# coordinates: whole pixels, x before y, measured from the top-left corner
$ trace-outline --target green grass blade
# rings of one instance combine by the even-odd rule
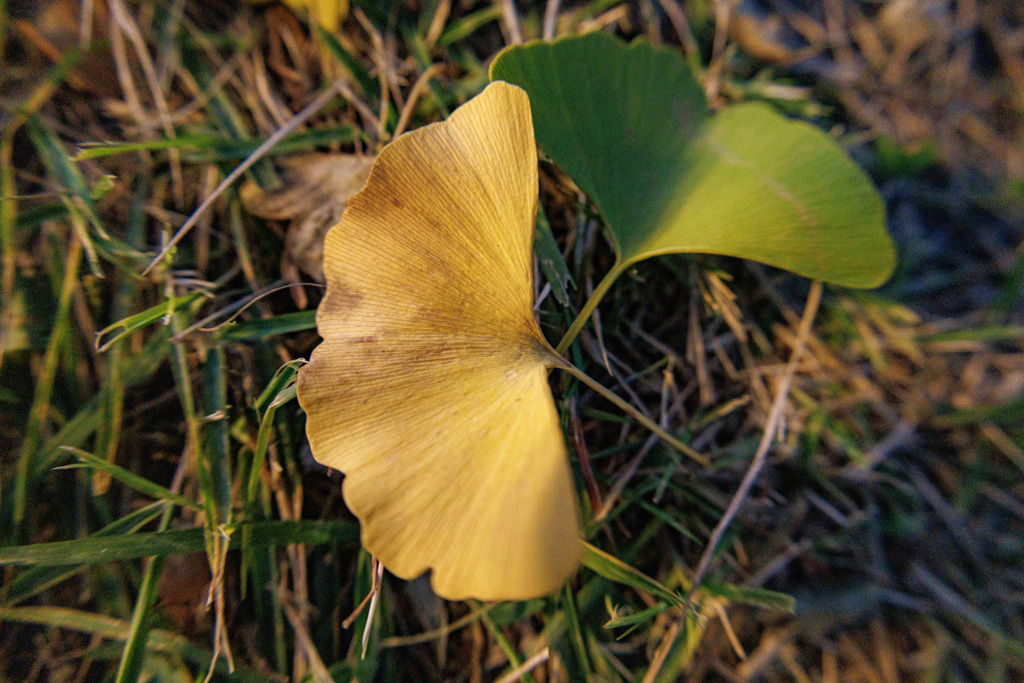
[[[678,607],[686,608],[687,604],[684,599],[660,583],[613,556],[581,540],[584,550],[582,562],[587,567],[598,574],[617,583],[623,584],[659,597]]]
[[[201,510],[202,506],[186,497],[175,493],[168,489],[147,479],[85,451],[71,446],[64,446],[60,448],[71,453],[87,466],[93,469],[110,474],[113,478],[155,500],[164,500],[186,508]]]
[[[484,25],[501,17],[502,11],[500,5],[495,4],[467,15],[452,23],[439,37],[437,45],[442,48],[447,47],[466,38]]]
[[[12,606],[34,595],[87,569],[89,565],[82,565],[71,568],[60,566],[39,566],[31,567],[15,575],[13,579],[0,590],[0,604]],[[167,504],[161,501],[135,511],[97,531],[89,537],[104,537],[124,535],[133,533],[155,519]]]
[[[161,531],[79,539],[0,548],[0,565],[61,566],[136,559],[146,557],[196,552],[205,550],[204,528]],[[298,544],[318,545],[335,543],[348,544],[358,541],[358,525],[352,522],[315,520],[257,522],[251,525],[251,543],[255,546]],[[231,548],[238,547],[238,533],[232,535]]]
[[[261,511],[255,506],[260,489],[261,477],[277,407],[295,398],[296,390],[297,368],[306,361],[292,361],[280,367],[255,404],[257,415],[262,415],[255,449],[249,471],[248,481],[244,494],[243,508],[247,520],[257,520]],[[250,542],[250,533],[246,528],[242,536],[242,586],[244,595],[249,568],[252,561],[252,548]]]
[[[67,154],[63,144],[52,131],[38,123],[33,117],[26,122],[26,128],[49,175],[61,188],[61,199],[67,209],[76,231],[83,242],[92,272],[101,279],[104,275],[98,260],[98,254],[116,265],[121,265],[120,261],[139,262],[144,255],[126,244],[112,237],[104,227],[96,211],[93,195],[80,171]],[[93,228],[92,232],[87,230],[87,225]]]
[[[1011,341],[1024,342],[1024,326],[1004,325],[993,325],[967,328],[963,329],[919,335],[914,340],[918,342],[925,343],[962,341],[975,342]]]
[[[1005,425],[1019,425],[1024,414],[1024,397],[1006,402],[969,408],[958,409],[942,413],[937,417],[937,422],[943,426],[964,425],[974,424],[986,421],[990,421]]]
[[[216,525],[228,524],[231,520],[231,472],[228,441],[229,424],[227,418],[227,385],[224,367],[224,353],[222,347],[218,345],[208,350],[206,361],[203,365],[204,407],[206,416],[203,421],[202,431],[204,439],[204,447],[201,452],[205,459],[205,463],[200,459],[200,466],[206,466],[209,474],[210,490],[206,493],[212,497],[217,514]]]
[[[203,504],[205,525],[208,539],[214,539],[217,532],[217,525],[220,520],[217,509],[217,500],[206,464],[206,458],[202,451],[204,447],[194,394],[188,352],[183,342],[171,342],[174,353],[172,363],[175,384],[185,421],[188,439],[194,447],[197,465],[196,473]],[[171,316],[170,325],[172,332],[176,335],[185,327],[182,313],[177,313]],[[206,548],[212,559],[212,545]]]
[[[45,221],[65,218],[69,214],[66,206],[62,204],[45,204],[26,208],[22,211],[18,211],[14,224],[16,230],[22,230],[36,227]]]
[[[152,611],[165,561],[164,555],[149,558],[133,611],[128,634],[114,683],[135,683],[140,676],[153,617]],[[158,532],[166,531],[173,515],[173,506],[167,506],[162,513]]]
[[[0,139],[0,267],[0,334],[0,365],[7,351],[13,316],[11,309],[16,278],[17,250],[15,241],[16,229],[22,218],[19,213],[13,156],[14,143],[12,130],[8,129]]]
[[[208,156],[213,160],[223,160],[247,157],[267,140],[260,138],[246,138],[234,140],[226,140],[206,135],[186,135],[173,138],[127,143],[80,143],[81,151],[71,159],[76,162],[144,151],[156,151],[172,149],[195,150],[209,153],[199,157]],[[317,147],[350,142],[363,134],[360,130],[349,126],[331,126],[308,131],[300,131],[286,136],[268,152],[268,156],[287,154]]]
[[[652,607],[630,614],[610,619],[603,625],[606,629],[612,629],[629,626],[634,626],[649,621],[673,606],[665,602],[659,602]]]
[[[124,418],[125,396],[124,373],[125,357],[131,353],[126,339],[110,346],[106,359],[106,372],[100,391],[102,405],[103,427],[98,431],[93,450],[103,459],[112,464],[116,461]],[[136,184],[128,212],[125,237],[129,244],[143,244],[146,225],[145,206],[150,183],[147,178]],[[132,277],[121,277],[117,285],[111,310],[112,319],[120,320],[129,316],[135,302],[137,285]],[[92,474],[92,493],[100,496],[108,490],[111,480],[110,473],[97,471]]]
[[[257,416],[262,417],[271,406],[278,407],[288,399],[283,399],[281,394],[284,389],[295,383],[298,369],[308,361],[304,359],[298,359],[284,364],[280,366],[267,386],[254,403]]]
[[[124,154],[146,151],[157,151],[171,149],[214,148],[223,141],[211,136],[201,135],[186,135],[177,137],[129,143],[105,142],[91,143],[87,142],[79,143],[81,150],[70,160],[77,162]]]
[[[295,383],[296,375],[292,373],[291,383],[281,389],[266,411],[261,421],[257,440],[257,444],[246,492],[245,509],[249,512],[255,502],[259,487],[261,474],[269,442],[270,435],[273,428],[274,416],[278,407],[295,398],[297,394],[297,387]]]
[[[130,624],[122,620],[74,609],[55,607],[0,607],[0,621],[38,625],[90,633],[104,638],[122,641],[128,639]],[[158,629],[151,631],[147,647],[154,651],[170,653],[197,666],[200,671],[207,671],[213,660],[211,653],[194,645],[184,636]],[[277,683],[279,679],[237,666],[231,674],[231,680],[243,683]],[[214,671],[226,677],[229,673],[226,662],[218,661]]]
[[[575,664],[575,671],[571,671],[571,679],[576,680],[593,681],[594,674],[588,653],[574,594],[570,587],[566,586],[563,590],[562,601],[568,629],[568,643],[570,647],[572,664]]]
[[[102,425],[102,404],[100,396],[93,396],[86,405],[53,436],[44,443],[33,458],[27,486],[29,491],[33,491],[51,468],[67,456],[66,452],[61,450],[62,446],[81,447]],[[129,389],[149,379],[165,361],[170,349],[167,343],[168,333],[167,329],[161,329],[146,342],[140,352],[130,355],[123,372],[124,389]]]
[[[15,539],[19,537],[26,508],[29,489],[29,476],[41,442],[50,406],[50,401],[58,367],[59,353],[65,336],[71,333],[69,318],[72,296],[78,281],[78,271],[83,250],[81,243],[72,238],[72,245],[67,258],[54,324],[43,359],[42,370],[38,376],[27,426],[18,459],[13,495],[13,533],[10,538]]]
[[[290,312],[266,318],[256,319],[238,324],[226,325],[220,333],[219,338],[226,341],[263,340],[279,335],[287,334],[316,328],[315,310]]]
[[[552,232],[542,206],[538,203],[534,245],[540,267],[552,289],[552,293],[556,300],[563,306],[570,306],[568,289],[575,286],[571,275]]]
[[[268,157],[284,155],[299,152],[307,152],[316,147],[327,147],[351,142],[357,139],[366,142],[368,139],[361,129],[350,126],[329,126],[306,131],[300,131],[287,135],[264,154]],[[220,141],[216,144],[204,149],[194,155],[189,155],[189,160],[200,161],[221,161],[233,159],[243,159],[249,156],[268,140],[265,138],[244,138],[235,140]]]
[[[95,347],[98,352],[102,353],[109,349],[115,342],[136,331],[165,318],[169,315],[188,306],[205,295],[201,292],[194,292],[185,296],[173,297],[146,310],[118,321],[97,332]]]
[[[523,658],[517,650],[509,641],[501,630],[496,625],[488,613],[484,612],[480,617],[481,621],[486,627],[488,631],[503,651],[508,659],[509,663],[513,669],[520,667],[523,663]],[[537,683],[529,672],[522,674],[520,680],[526,683]]]
[[[699,592],[704,594],[727,599],[731,602],[759,607],[767,609],[790,613],[794,613],[796,606],[796,600],[793,596],[765,589],[755,588],[717,582],[705,579],[700,584]]]
[[[667,512],[637,496],[623,496],[630,502],[638,505],[666,524],[670,526],[686,538],[697,543],[702,541],[679,521]]]

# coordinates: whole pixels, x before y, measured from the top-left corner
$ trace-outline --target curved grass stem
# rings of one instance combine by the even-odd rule
[[[704,466],[710,466],[707,458],[672,435],[648,417],[644,415],[628,402],[618,396],[582,371],[563,359],[559,358],[560,363],[556,366],[575,377],[602,396],[614,404],[624,412],[683,454]]]

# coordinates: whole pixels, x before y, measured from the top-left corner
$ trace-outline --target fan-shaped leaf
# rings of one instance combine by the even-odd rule
[[[527,96],[518,87],[495,83],[443,121],[402,136],[382,150],[362,191],[351,198],[340,223],[328,233],[323,256],[327,291],[316,318],[323,341],[299,375],[298,398],[307,415],[307,432],[315,458],[346,473],[342,491],[349,506],[362,523],[363,545],[398,576],[410,579],[431,568],[435,592],[446,598],[521,599],[553,592],[576,568],[580,558],[578,513],[561,430],[547,381],[547,367],[560,364],[538,330],[532,311],[532,244],[537,195],[536,151]]]
[[[537,41],[505,49],[493,62],[490,78],[520,85],[529,94],[538,143],[598,205],[613,236],[618,260],[617,273],[633,262],[670,252],[702,252],[744,257],[832,283],[856,287],[874,287],[885,281],[895,266],[894,247],[885,230],[884,206],[868,178],[827,135],[807,124],[788,120],[765,104],[749,103],[733,106],[711,116],[702,91],[678,51],[638,41],[629,46],[606,34],[598,32],[549,42]]]

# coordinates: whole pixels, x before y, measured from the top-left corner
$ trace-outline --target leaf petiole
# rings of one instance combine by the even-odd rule
[[[554,350],[559,356],[563,356],[570,345],[578,335],[595,309],[614,282],[629,265],[617,262],[599,283]]]
[[[579,369],[559,356],[556,366],[575,377],[602,396],[611,402],[671,446],[705,467],[711,465],[706,457],[673,436],[651,419],[640,412],[628,402],[621,398]],[[596,290],[592,299],[599,295]],[[606,276],[605,281],[610,278]]]

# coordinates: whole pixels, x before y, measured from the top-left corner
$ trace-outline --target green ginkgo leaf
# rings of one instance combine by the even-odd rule
[[[598,205],[613,238],[617,262],[581,313],[580,326],[614,279],[633,263],[662,253],[697,252],[743,257],[831,283],[861,288],[881,285],[895,266],[895,249],[885,229],[885,206],[868,177],[828,135],[806,123],[789,120],[763,103],[743,103],[710,113],[702,90],[678,51],[639,40],[628,45],[600,31],[550,42],[536,41],[504,49],[491,65],[491,79],[517,84],[529,94],[538,143]]]

